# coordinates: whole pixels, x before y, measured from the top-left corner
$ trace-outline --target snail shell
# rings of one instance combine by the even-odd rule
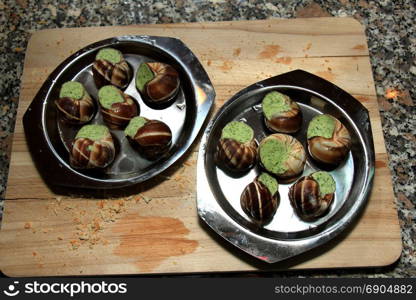
[[[172,142],[172,133],[169,127],[163,122],[156,120],[149,120],[140,128],[138,130],[133,139],[135,143],[136,149],[149,159],[153,159],[157,158],[168,151]]]
[[[73,146],[70,155],[70,163],[72,167],[82,169],[100,168],[104,168],[113,162],[115,155],[115,149],[113,140],[110,132],[108,130],[108,134],[103,138],[99,140],[94,141],[88,138],[78,138],[73,142]]]
[[[316,136],[308,139],[308,149],[311,156],[317,161],[326,164],[332,165],[336,165],[340,163],[345,158],[349,151],[351,147],[351,137],[348,131],[344,125],[337,119],[336,119],[333,135],[331,138],[327,138],[320,136]]]
[[[146,83],[144,93],[149,101],[155,104],[162,104],[167,102],[175,97],[179,89],[180,83],[179,75],[177,71],[170,65],[164,63],[156,62],[149,62],[144,64],[146,64],[154,74],[154,78]]]
[[[285,171],[278,173],[274,172],[270,169],[267,168],[262,160],[260,152],[259,150],[259,160],[262,167],[268,172],[274,174],[278,178],[280,183],[289,183],[293,181],[303,172],[306,161],[306,154],[304,149],[301,143],[295,138],[289,135],[283,134],[272,134],[262,140],[259,146],[260,150],[264,144],[271,140],[275,140],[283,144],[289,149],[287,159],[281,163],[282,167]],[[276,158],[280,155],[279,154],[275,154]]]
[[[270,221],[274,215],[279,205],[280,200],[280,196],[277,191],[273,196],[269,190],[263,183],[256,179],[252,182],[246,186],[241,195],[240,200],[240,204],[244,212],[251,218],[261,224],[264,224]]]
[[[62,84],[59,94],[59,98],[55,100],[55,104],[63,120],[69,123],[78,125],[83,124],[89,122],[93,118],[95,111],[95,107],[94,102],[82,84],[76,81],[68,81]]]
[[[297,132],[300,128],[302,124],[302,114],[298,104],[294,101],[292,101],[287,95],[283,95],[287,101],[290,106],[290,110],[288,111],[276,113],[269,119],[265,116],[264,120],[267,128],[273,132],[289,133],[293,133]]]
[[[249,169],[256,163],[257,151],[257,145],[254,139],[246,143],[241,143],[232,139],[222,138],[219,142],[217,148],[217,162],[223,165],[232,171],[236,171],[241,172],[245,171]]]
[[[84,124],[88,122],[93,118],[95,111],[95,106],[93,101],[89,95],[85,93],[84,97],[78,100],[73,98],[67,97],[63,97],[56,100],[55,102],[57,109],[61,112],[63,117],[68,123],[77,124]]]
[[[319,188],[319,184],[310,176],[306,176],[301,178],[293,185],[291,187],[289,191],[289,198],[292,205],[298,216],[302,219],[306,221],[312,221],[326,214],[334,198],[334,193],[327,194],[323,196],[320,195]]]
[[[104,106],[100,105],[102,114],[104,122],[112,129],[118,129],[122,128],[127,125],[130,120],[138,114],[138,107],[132,97],[124,93],[120,89],[118,91],[124,100],[123,102],[117,102],[112,104],[110,109],[104,107]]]
[[[123,59],[118,63],[114,64],[108,60],[100,59],[95,60],[92,67],[94,81],[98,89],[105,85],[111,84],[121,89],[125,89],[128,85],[132,78],[132,71],[127,61]]]

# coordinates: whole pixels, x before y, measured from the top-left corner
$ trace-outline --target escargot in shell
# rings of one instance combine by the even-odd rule
[[[266,224],[272,219],[280,203],[280,195],[278,191],[278,183],[276,179],[266,173],[262,173],[252,182],[246,186],[241,195],[240,200],[240,204],[244,212],[253,220],[261,224]]]
[[[169,127],[163,122],[156,120],[149,120],[143,117],[134,117],[129,123],[124,132],[134,148],[138,150],[145,157],[149,159],[156,159],[168,151],[172,143],[172,133]]]
[[[132,77],[132,69],[124,58],[122,53],[118,50],[113,48],[104,48],[99,50],[96,56],[92,68],[94,81],[98,89],[103,86],[111,84],[121,89],[125,89],[131,81]]]
[[[306,160],[306,153],[301,143],[294,137],[284,134],[272,134],[261,141],[259,147],[259,158],[261,166],[268,172],[276,176],[281,182],[286,183],[294,181],[303,171]]]
[[[115,149],[113,140],[109,129],[103,125],[84,125],[78,132],[74,140],[70,154],[70,163],[72,167],[81,169],[104,168],[111,164],[115,157]]]
[[[322,171],[318,171],[307,176],[300,178],[296,183],[292,185],[289,191],[289,198],[293,208],[300,218],[306,221],[312,221],[326,214],[334,198],[336,186],[335,182],[331,175],[327,172]]]
[[[302,114],[298,104],[294,101],[288,96],[283,94],[276,91],[272,91],[266,95],[262,101],[262,108],[264,116],[264,120],[266,125],[272,132],[289,133],[293,133],[299,130],[301,126],[302,122]]]
[[[345,126],[337,119],[327,114],[323,114],[314,117],[309,124],[307,131],[308,148],[310,155],[317,161],[329,165],[337,165],[345,159],[351,147],[351,137]]]
[[[113,129],[117,129],[124,128],[128,124],[130,120],[138,114],[138,106],[131,96],[126,94],[114,86],[110,85],[102,87],[98,92],[99,103],[101,108],[102,115],[104,120],[109,127]]]
[[[62,85],[60,90],[59,97],[55,102],[56,107],[61,113],[63,119],[69,123],[76,124],[84,124],[88,122],[93,118],[95,111],[95,107],[94,102],[82,84],[78,82],[74,81],[68,81]]]
[[[218,164],[231,171],[240,172],[248,171],[256,163],[257,149],[257,145],[254,136],[254,132],[252,128],[244,122],[236,121],[232,121],[225,126],[222,130],[221,137],[217,146],[216,159]]]
[[[168,103],[175,97],[178,92],[180,84],[179,74],[171,65],[159,62],[145,62],[140,65],[137,71],[135,82],[137,90],[144,96],[144,100],[146,100],[152,104],[159,105],[163,105]]]

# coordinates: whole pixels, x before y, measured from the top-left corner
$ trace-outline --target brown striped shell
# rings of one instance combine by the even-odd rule
[[[288,100],[290,104],[291,110],[275,114],[270,120],[264,117],[265,124],[267,128],[273,132],[289,133],[293,133],[298,131],[302,124],[302,114],[298,104],[294,101],[291,100],[288,96],[284,95]]]
[[[289,197],[291,204],[298,216],[302,219],[306,221],[312,221],[326,214],[334,198],[334,193],[327,194],[322,197],[319,191],[319,184],[314,180],[312,176],[306,176],[299,179],[296,183],[292,185],[289,191]]]
[[[278,178],[280,183],[288,183],[292,182],[303,172],[306,161],[306,153],[301,143],[295,138],[289,135],[283,134],[272,134],[267,137],[261,141],[259,147],[269,139],[275,139],[285,144],[289,147],[290,151],[288,158],[284,163],[286,171],[280,174],[273,174]],[[260,157],[259,158],[260,164],[268,173],[274,173],[266,169],[262,163]]]
[[[153,159],[157,158],[168,151],[171,145],[172,141],[172,133],[169,127],[163,122],[156,120],[149,120],[138,130],[133,139],[135,147],[138,151],[142,153],[145,157],[149,159]]]
[[[58,98],[55,102],[56,107],[61,113],[63,119],[69,123],[76,124],[84,124],[88,122],[93,118],[95,111],[95,106],[93,101],[86,91],[81,99],[77,99],[66,97]]]
[[[126,60],[122,59],[119,63],[114,64],[111,62],[103,59],[99,59],[94,61],[92,68],[94,81],[98,89],[105,85],[113,85],[121,89],[125,89],[131,81],[132,77],[132,71]]]
[[[220,140],[217,146],[216,159],[218,164],[224,166],[231,171],[242,172],[246,171],[252,167],[253,167],[257,160],[257,145],[254,139],[247,143],[241,143],[232,139],[220,139]]]
[[[348,131],[344,125],[336,118],[335,129],[332,138],[326,138],[319,136],[313,137],[308,140],[308,149],[311,156],[317,161],[326,164],[332,165],[336,165],[343,161],[351,148],[351,137]]]
[[[107,167],[108,165],[112,163],[115,157],[115,149],[113,140],[110,131],[107,136],[100,140],[96,141],[86,138],[77,138],[73,143],[70,155],[70,163],[72,167],[80,169],[103,168]]]
[[[177,93],[179,89],[180,83],[179,75],[177,71],[170,65],[158,62],[150,62],[145,64],[151,69],[155,76],[151,81],[146,84],[145,89],[147,98],[152,102],[157,103],[161,103],[166,102],[172,99]]]
[[[272,195],[267,187],[256,178],[255,180],[246,186],[241,195],[240,200],[240,204],[244,212],[252,219],[261,224],[267,223],[271,220],[275,213],[280,202],[280,197],[279,192],[276,192],[275,195]]]
[[[125,127],[133,117],[137,116],[139,108],[135,101],[134,101],[132,97],[119,90],[119,92],[125,101],[121,102],[113,103],[110,110],[100,105],[103,118],[104,122],[112,129],[120,129]]]

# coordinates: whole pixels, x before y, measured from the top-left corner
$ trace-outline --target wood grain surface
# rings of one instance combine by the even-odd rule
[[[401,252],[401,238],[376,96],[364,29],[358,22],[349,18],[314,18],[302,19],[180,24],[58,29],[40,31],[33,34],[27,47],[14,137],[3,221],[0,233],[0,270],[8,276],[115,274],[204,272],[361,267],[389,265],[397,260]],[[41,179],[30,157],[23,132],[22,117],[31,101],[50,72],[67,57],[84,46],[102,39],[125,34],[170,36],[180,38],[196,54],[209,74],[217,93],[215,105],[216,110],[235,93],[254,82],[295,69],[302,69],[327,79],[353,95],[370,111],[376,156],[376,171],[374,184],[369,202],[357,223],[329,244],[292,259],[271,265],[255,260],[224,241],[199,220],[196,210],[195,174],[197,143],[181,161],[165,172],[145,184],[113,194],[97,191],[95,195],[76,195],[60,189],[48,187]]]

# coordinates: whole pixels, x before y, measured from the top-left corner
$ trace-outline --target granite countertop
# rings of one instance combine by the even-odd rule
[[[74,0],[69,4],[61,0],[30,1],[26,0],[0,0],[0,74],[0,166],[0,205],[4,196],[6,186],[11,145],[11,136],[14,126],[19,94],[20,78],[22,74],[25,51],[31,33],[47,28],[162,23],[242,20],[278,18],[337,16],[352,16],[365,26],[382,121],[384,135],[389,156],[389,164],[393,177],[394,189],[402,233],[403,245],[402,256],[396,265],[379,269],[332,270],[328,271],[295,271],[272,274],[272,276],[327,276],[412,277],[416,276],[416,190],[416,107],[414,102],[416,91],[413,87],[416,80],[416,27],[414,23],[415,1],[411,0],[390,1],[386,0],[376,1],[353,0],[327,1],[295,0],[287,1],[209,0],[196,0],[192,1],[178,0],[119,1],[113,0],[96,1],[90,0]]]

